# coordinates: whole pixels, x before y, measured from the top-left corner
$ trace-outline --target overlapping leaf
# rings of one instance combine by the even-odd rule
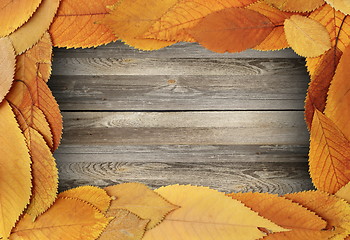
[[[345,14],[350,14],[350,3],[346,0],[325,0],[325,1],[337,10],[338,10],[344,13]]]
[[[16,63],[15,62],[15,55],[13,47],[9,39],[7,38],[0,38],[0,69],[1,73],[0,78],[0,103],[4,98],[5,96],[8,92],[12,84],[14,77]]]
[[[348,183],[339,190],[335,193],[336,196],[345,200],[349,203],[350,203],[350,183]]]
[[[274,7],[275,7],[283,11],[298,12],[308,12],[312,11],[316,9],[325,3],[324,0],[306,0],[308,1],[302,0],[266,0],[264,1],[268,3]]]

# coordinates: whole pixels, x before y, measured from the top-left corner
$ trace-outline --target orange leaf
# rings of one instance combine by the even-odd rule
[[[315,186],[319,189],[333,194],[350,181],[350,143],[332,121],[319,111],[316,109],[313,120],[310,137],[310,150],[309,155],[310,175]]]
[[[21,132],[16,121],[15,116],[6,100],[4,100],[0,105],[0,113],[1,117],[0,126],[0,166],[0,192],[0,238],[7,239],[12,228],[25,208],[29,201],[31,193],[31,183],[30,158],[23,134]]]
[[[21,27],[11,34],[10,33],[9,37],[14,47],[16,55],[22,54],[24,52],[29,49],[33,46],[41,39],[43,35],[48,29],[51,23],[59,5],[60,0],[42,0],[42,2],[32,17]]]
[[[337,10],[341,11],[342,12],[347,15],[350,14],[350,4],[348,0],[325,0],[327,3],[331,5],[331,6]]]
[[[44,212],[52,205],[56,198],[58,186],[58,171],[56,167],[56,163],[54,158],[50,150],[42,136],[34,128],[28,127],[24,133],[27,141],[27,145],[30,151],[31,158],[32,162],[32,174],[33,180],[32,196],[31,201],[28,207],[26,212],[30,215],[35,219],[36,217]]]
[[[116,41],[117,39],[113,33],[105,26],[101,24],[98,24],[108,13],[105,6],[114,4],[117,0],[101,0],[97,1],[85,0],[64,0],[60,5],[59,9],[49,30],[53,41],[54,46],[61,47],[75,48],[80,47],[94,47],[108,43],[112,41]]]
[[[311,129],[312,121],[315,109],[317,109],[322,112],[324,111],[326,105],[327,95],[331,81],[334,75],[342,53],[336,48],[332,48],[324,54],[318,58],[318,64],[314,72],[310,77],[311,79],[307,93],[305,104],[305,119],[309,129]]]
[[[41,0],[14,0],[10,1],[0,1],[0,38],[8,35],[14,31],[26,22],[32,15],[34,13],[41,2]]]
[[[321,191],[309,191],[305,192],[302,192],[283,195],[288,199],[300,204],[310,210],[314,212],[319,216],[328,222],[327,230],[335,230],[334,232],[338,234],[337,238],[331,238],[334,239],[344,239],[350,232],[350,205],[345,201],[341,199],[323,192]]]
[[[349,203],[350,203],[350,183],[348,183],[339,190],[335,193],[336,196],[345,200]]]
[[[324,112],[327,117],[329,117],[342,132],[349,141],[350,137],[350,129],[349,125],[350,117],[350,106],[349,108],[350,96],[349,92],[350,86],[350,80],[349,82],[350,75],[350,71],[349,67],[350,61],[350,45],[345,50],[341,58],[332,81],[329,89],[326,107]]]
[[[92,206],[76,199],[60,198],[56,200],[53,206],[40,216],[33,222],[29,215],[24,215],[13,230],[10,239],[13,240],[35,240],[39,239],[62,240],[94,240],[99,236],[110,220],[105,217],[105,216]]]
[[[58,197],[63,197],[76,198],[92,205],[102,212],[102,213],[106,213],[106,212],[110,205],[111,199],[107,193],[106,192],[106,191],[100,188],[92,186],[81,186],[83,187],[79,187],[65,191],[59,194]]]
[[[1,72],[0,79],[0,104],[8,92],[12,84],[14,77],[16,63],[15,62],[15,55],[13,47],[11,43],[8,38],[0,38],[0,68]]]
[[[283,11],[296,12],[309,12],[313,11],[324,4],[324,0],[306,0],[308,1],[302,0],[266,0],[264,1],[268,3],[274,7],[279,9]]]
[[[227,8],[210,14],[201,20],[195,27],[190,30],[191,35],[202,45],[210,50],[221,53],[226,52],[239,52],[254,47],[262,42],[271,32],[275,26],[267,17],[257,12],[248,9],[234,8]]]
[[[175,42],[143,38],[142,36],[155,22],[158,19],[162,16],[179,1],[177,0],[164,0],[160,2],[159,0],[150,0],[146,1],[142,0],[122,0],[111,7],[112,11],[103,19],[102,23],[107,25],[111,29],[112,29],[116,36],[123,40],[127,44],[140,49],[147,50],[153,50],[162,48],[174,44]]]
[[[164,15],[153,24],[143,36],[147,38],[152,38],[161,40],[176,41],[183,41],[192,42],[196,41],[188,34],[187,30],[193,27],[202,19],[209,14],[226,8],[235,7],[242,7],[251,4],[257,0],[208,0],[204,1],[200,0],[184,0],[182,1],[178,1],[178,3],[167,11]]]

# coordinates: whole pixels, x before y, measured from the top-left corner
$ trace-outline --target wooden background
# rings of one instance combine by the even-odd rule
[[[103,186],[124,182],[141,182],[153,187],[178,183],[209,186],[226,192],[249,191],[261,191],[281,194],[313,188],[308,172],[307,160],[309,136],[303,118],[303,104],[309,79],[304,64],[304,60],[293,53],[290,49],[273,52],[260,52],[251,50],[235,54],[216,54],[208,51],[196,44],[181,43],[156,52],[141,52],[118,42],[93,49],[54,49],[53,74],[49,84],[60,106],[64,119],[64,133],[61,145],[55,154],[60,172],[60,190],[87,184]]]

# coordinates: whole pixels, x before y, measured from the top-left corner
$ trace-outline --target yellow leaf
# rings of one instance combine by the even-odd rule
[[[46,239],[55,240],[92,240],[97,239],[110,220],[92,206],[77,199],[60,198],[56,200],[53,206],[40,216],[33,222],[31,217],[28,215],[24,215],[13,230],[10,239],[13,240],[42,240]]]
[[[315,186],[319,189],[333,194],[350,181],[350,143],[343,135],[340,130],[336,127],[332,121],[319,111],[316,109],[313,120],[310,137],[310,148],[309,157],[310,175]]]
[[[226,52],[239,52],[256,46],[262,42],[271,32],[275,26],[267,17],[255,11],[242,8],[228,8],[212,13],[205,17],[194,27],[190,31],[191,35],[202,45],[210,50],[221,53]]]
[[[274,7],[275,7],[283,11],[296,12],[310,12],[321,6],[325,3],[324,0],[306,0],[308,1],[302,0],[266,0],[264,1],[268,3]]]
[[[97,24],[108,14],[106,6],[114,4],[117,0],[101,0],[97,1],[85,0],[64,0],[60,5],[59,9],[49,30],[53,41],[54,46],[72,48],[83,47],[95,47],[99,45],[106,44],[112,41],[116,41],[117,39],[115,35],[105,26],[101,24]]]
[[[341,11],[342,12],[347,15],[350,14],[350,4],[348,0],[325,0],[325,1],[337,10]]]
[[[297,54],[306,57],[316,57],[322,54],[328,50],[331,46],[330,37],[328,32],[326,28],[318,22],[309,18],[302,16],[294,15],[284,21],[284,28],[287,40],[289,44]]]
[[[106,191],[100,188],[92,186],[81,186],[83,187],[79,187],[65,191],[59,194],[58,197],[63,197],[76,198],[88,203],[92,205],[98,209],[103,213],[106,213],[107,209],[109,208],[111,199],[107,193],[106,192]]]
[[[148,224],[147,229],[151,229],[161,222],[165,215],[177,208],[176,206],[166,200],[158,194],[153,191],[146,186],[142,184],[138,183],[125,183],[117,185],[106,187],[107,194],[111,196],[113,200],[111,203],[110,210],[119,209],[126,209],[144,219],[150,219],[150,223]]]
[[[337,197],[333,196],[321,191],[309,191],[305,192],[302,192],[283,195],[288,199],[301,205],[314,212],[319,216],[328,222],[326,230],[334,231],[337,235],[330,239],[337,240],[343,240],[350,232],[350,205],[345,201]]]
[[[176,4],[179,0],[165,0],[161,1],[157,0],[150,0],[146,1],[142,0],[122,0],[111,7],[112,11],[102,21],[102,23],[107,25],[115,34],[119,38],[127,44],[140,49],[147,50],[153,50],[162,48],[174,44],[175,42],[150,39],[144,39],[142,36],[155,22],[158,19],[169,9]]]
[[[31,193],[31,186],[30,158],[23,134],[21,132],[16,121],[15,116],[6,100],[4,100],[0,105],[0,114],[1,118],[0,125],[0,182],[0,238],[7,239],[12,228],[25,208],[29,201]]]
[[[0,38],[0,69],[1,73],[0,78],[0,104],[11,87],[14,77],[16,63],[15,62],[15,56],[13,47],[11,43],[8,38]]]
[[[146,227],[149,221],[142,219],[136,215],[127,210],[123,209],[114,209],[107,212],[107,217],[114,217],[114,218],[103,232],[99,238],[99,240],[141,240],[146,230]]]
[[[184,0],[182,1],[178,1],[178,3],[167,11],[164,15],[153,24],[143,36],[147,38],[152,38],[160,40],[175,41],[182,41],[193,42],[195,41],[187,31],[189,29],[193,27],[202,19],[209,14],[226,8],[235,7],[242,7],[251,4],[257,0],[205,0],[207,1],[199,0]]]
[[[43,35],[48,29],[51,23],[59,5],[60,0],[42,0],[42,2],[37,10],[31,18],[21,27],[11,34],[10,33],[9,37],[14,47],[16,55],[19,55],[29,49],[33,46],[41,39]]]
[[[32,15],[34,13],[41,2],[41,0],[14,0],[10,1],[0,1],[0,38],[8,35],[14,31],[26,22]]]
[[[52,205],[56,198],[58,186],[58,171],[56,167],[56,163],[54,158],[52,154],[43,137],[34,128],[28,127],[24,133],[27,141],[27,145],[30,151],[31,158],[32,162],[32,178],[33,176],[32,184],[33,182],[32,195],[31,200],[26,212],[30,215],[35,219],[36,217],[44,212]]]
[[[345,50],[340,60],[334,76],[329,89],[326,107],[324,112],[327,117],[329,117],[342,132],[349,141],[350,139],[350,128],[349,124],[350,118],[350,106],[349,108],[350,96],[349,91],[350,87],[350,83],[349,79],[350,75],[350,71],[349,67],[350,61],[350,45]]]
[[[348,183],[345,185],[335,193],[336,196],[345,200],[349,203],[350,203],[350,183]]]
[[[208,188],[202,187],[174,185],[160,188],[156,190],[162,196],[175,204],[179,205],[180,208],[168,214],[161,224],[145,233],[144,240],[159,240],[163,239],[180,240],[184,240],[188,239],[195,240],[222,240],[227,239],[231,240],[234,235],[236,239],[244,240],[247,239],[257,239],[266,235],[257,228],[264,228],[272,232],[286,231],[286,229],[278,226],[270,221],[259,216],[257,213],[246,207],[240,202],[229,197],[224,194]]]

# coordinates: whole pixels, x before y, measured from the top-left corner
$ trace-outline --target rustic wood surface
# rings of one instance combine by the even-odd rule
[[[271,192],[281,194],[313,188],[308,172],[307,159],[309,137],[303,118],[303,104],[309,79],[304,64],[304,60],[296,55],[289,49],[272,52],[262,52],[251,50],[235,54],[220,54],[209,52],[196,44],[182,43],[154,52],[142,52],[118,42],[92,49],[54,49],[53,75],[49,84],[60,106],[64,119],[64,132],[61,146],[55,153],[60,173],[60,190],[87,184],[102,186],[124,182],[138,181],[153,187],[178,183],[209,186],[226,192],[249,191]]]

